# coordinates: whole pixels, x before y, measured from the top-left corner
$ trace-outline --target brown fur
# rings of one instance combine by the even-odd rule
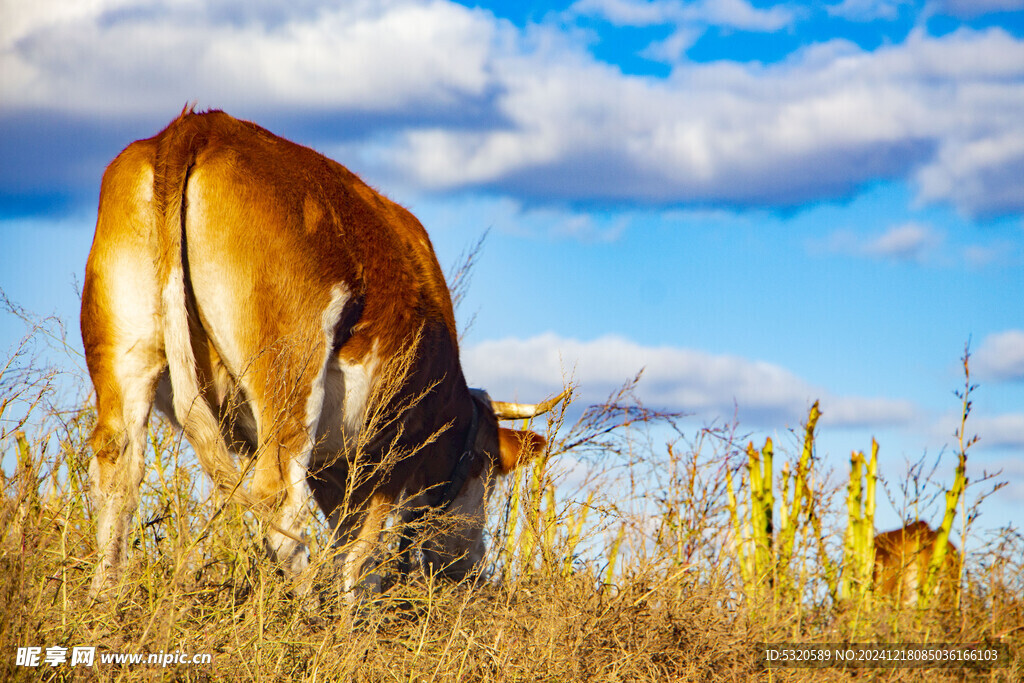
[[[875,555],[874,578],[876,594],[889,597],[906,606],[915,604],[918,598],[919,586],[924,582],[938,538],[938,532],[931,529],[925,521],[916,521],[899,529],[878,534],[875,538]],[[956,547],[950,542],[937,580],[936,593],[944,603],[948,604],[952,601],[958,581],[960,555]]]
[[[404,384],[378,409],[394,412],[429,387],[429,391],[400,416],[401,428],[386,429],[363,445],[363,457],[380,463],[395,446],[413,455],[350,491],[346,487],[352,452],[314,456],[307,481],[324,514],[337,513],[343,506],[375,521],[410,483],[434,488],[448,477],[468,437],[473,412],[471,396],[461,371],[452,301],[425,229],[408,211],[374,191],[343,166],[311,150],[218,111],[201,114],[186,110],[157,136],[130,144],[104,173],[96,235],[86,268],[81,323],[88,367],[97,393],[98,419],[93,438],[95,487],[112,520],[133,513],[141,467],[137,422],[144,424],[161,376],[169,368],[175,403],[171,410],[215,483],[243,503],[269,509],[286,503],[296,510],[302,498],[287,475],[293,460],[312,449],[306,409],[325,359],[341,368],[380,361],[370,381],[376,391],[382,371],[418,342]],[[537,434],[499,428],[490,406],[483,407],[475,446],[496,473],[505,473],[544,446]],[[238,475],[227,446],[255,457],[251,497],[237,487]],[[325,339],[322,318],[334,292],[346,293],[336,327]],[[123,552],[126,529],[118,527],[112,545],[103,561],[114,571]],[[259,432],[249,435],[237,428],[239,390]],[[279,530],[295,539],[297,528],[291,518],[281,520]],[[187,342],[182,346],[179,322],[187,317]],[[117,462],[125,451],[133,452],[132,465]],[[132,471],[119,480],[113,473],[119,468]],[[190,399],[188,386],[198,387],[196,399]]]

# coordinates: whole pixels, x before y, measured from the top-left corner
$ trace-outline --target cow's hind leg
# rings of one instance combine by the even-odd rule
[[[139,503],[139,488],[143,477],[147,424],[159,377],[165,366],[156,315],[151,306],[152,299],[139,294],[144,287],[135,287],[128,291],[104,287],[107,283],[94,280],[88,282],[83,294],[83,337],[87,361],[97,395],[97,421],[90,440],[93,452],[90,470],[94,508],[96,512],[98,563],[92,586],[92,595],[99,597],[117,582],[119,569],[125,554],[131,521]]]
[[[94,454],[90,467],[94,505],[97,511],[97,546],[100,556],[91,592],[94,597],[102,597],[106,590],[116,584],[127,547],[127,539],[133,517],[139,503],[139,490],[144,472],[145,440],[146,427],[158,371],[105,390],[108,395],[99,397],[99,411],[97,425],[90,440]]]
[[[257,405],[256,412],[260,444],[255,457],[252,490],[254,499],[262,504],[272,523],[266,527],[265,542],[268,553],[288,578],[295,581],[293,588],[297,593],[308,593],[311,577],[306,576],[308,553],[302,538],[303,523],[308,495],[306,484],[306,468],[313,445],[304,423],[287,409],[262,409]]]
[[[113,162],[104,175],[95,240],[88,260],[82,296],[81,326],[86,360],[97,398],[97,422],[91,438],[93,457],[90,469],[96,515],[99,560],[92,587],[92,595],[99,595],[117,582],[119,568],[125,553],[131,519],[139,503],[139,487],[143,476],[146,426],[158,379],[165,365],[152,233],[155,217],[152,202],[153,177],[151,144],[142,142],[131,145]]]

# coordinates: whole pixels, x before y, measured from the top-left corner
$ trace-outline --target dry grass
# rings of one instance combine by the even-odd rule
[[[356,620],[335,590],[323,521],[314,516],[309,526],[319,585],[312,599],[293,599],[263,555],[259,522],[220,502],[179,437],[160,420],[151,421],[149,463],[131,551],[117,601],[96,605],[87,596],[95,554],[93,511],[89,503],[87,437],[94,415],[84,400],[59,410],[62,381],[23,353],[13,356],[0,377],[0,425],[5,469],[0,529],[0,680],[100,680],[613,681],[716,680],[939,680],[1024,679],[1024,540],[1012,529],[976,539],[969,550],[960,608],[899,609],[880,600],[846,603],[829,594],[825,567],[842,563],[844,506],[837,494],[846,485],[815,481],[811,496],[830,543],[820,544],[810,519],[796,519],[790,581],[772,580],[750,593],[741,578],[726,493],[726,474],[747,456],[732,427],[684,434],[675,417],[645,410],[626,387],[567,426],[557,414],[549,427],[552,451],[519,476],[496,485],[492,498],[490,554],[483,577],[474,584],[455,585],[418,575],[394,584]],[[1005,643],[1013,655],[1009,668],[980,672],[907,669],[761,671],[755,660],[760,642],[957,642]],[[17,667],[15,653],[26,646],[97,646],[97,653],[210,653],[211,664],[97,664],[93,667]],[[796,455],[776,445],[776,462]],[[653,435],[675,430],[667,445]]]

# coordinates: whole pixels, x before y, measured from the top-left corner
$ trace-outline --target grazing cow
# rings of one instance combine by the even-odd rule
[[[299,522],[309,488],[335,533],[344,590],[373,590],[372,550],[399,498],[463,521],[424,540],[423,556],[431,568],[459,579],[481,558],[485,481],[493,474],[505,474],[545,447],[541,435],[499,427],[498,420],[527,417],[551,408],[560,397],[536,406],[492,402],[485,393],[468,388],[460,365],[452,300],[425,229],[408,211],[374,191],[343,166],[315,152],[219,111],[198,114],[188,109],[155,137],[132,143],[108,166],[102,182],[96,233],[86,268],[81,318],[84,347],[98,407],[90,472],[98,505],[99,561],[91,592],[99,597],[116,582],[143,476],[146,423],[154,404],[183,430],[204,469],[220,490],[268,520],[267,547],[289,578],[303,577],[308,560]],[[252,471],[251,490],[244,489],[234,452]],[[406,509],[405,519],[429,528],[430,519]],[[294,584],[300,592],[309,586],[304,577]]]
[[[891,596],[899,605],[908,606],[916,605],[921,584],[925,579],[938,539],[938,532],[931,529],[925,521],[916,521],[899,529],[878,534],[875,538],[874,586],[877,595]],[[950,542],[947,546],[946,553],[936,581],[935,595],[945,602],[952,602],[959,579],[960,555],[956,547]]]

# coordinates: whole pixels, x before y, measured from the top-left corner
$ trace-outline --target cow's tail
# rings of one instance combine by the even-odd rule
[[[187,209],[186,188],[198,156],[208,143],[210,134],[209,115],[196,115],[188,106],[161,136],[158,146],[154,185],[155,198],[160,209],[159,235],[161,288],[165,351],[171,380],[174,412],[197,456],[201,466],[219,490],[230,499],[249,507],[255,507],[255,500],[241,485],[242,476],[221,436],[219,421],[201,383],[212,381],[200,371],[194,347],[207,343],[200,323],[188,273],[185,226],[185,214]]]

